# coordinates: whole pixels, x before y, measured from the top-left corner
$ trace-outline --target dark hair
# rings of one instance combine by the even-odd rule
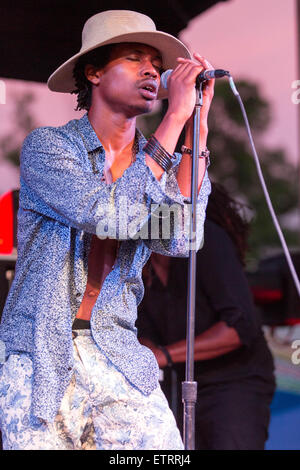
[[[232,198],[230,196],[226,190],[221,184],[212,181],[212,191],[209,197],[206,213],[207,218],[213,221],[220,226],[225,229],[236,247],[238,256],[243,265],[245,266],[245,257],[248,246],[247,240],[249,233],[250,225],[241,214],[241,209],[245,208],[244,204],[238,202]]]
[[[89,110],[91,105],[92,91],[92,85],[90,81],[86,78],[85,73],[85,66],[89,64],[93,65],[98,68],[106,67],[105,66],[110,59],[112,50],[115,44],[110,45],[102,46],[87,53],[80,57],[76,63],[73,71],[73,75],[75,82],[76,88],[70,93],[77,94],[77,105],[76,110],[83,110],[81,109]]]

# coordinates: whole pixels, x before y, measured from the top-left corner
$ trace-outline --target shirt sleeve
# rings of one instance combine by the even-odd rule
[[[224,322],[230,327],[235,328],[243,345],[250,346],[259,333],[259,325],[249,285],[241,264],[238,258],[234,244],[223,228],[207,220],[205,227],[205,239],[203,249],[197,254],[197,283],[201,291],[204,292],[213,310],[217,312],[219,320]]]
[[[149,239],[144,241],[148,248],[157,253],[168,256],[188,257],[190,248],[198,250],[203,246],[204,234],[204,223],[207,203],[209,195],[211,191],[211,184],[206,170],[204,176],[198,195],[196,215],[197,216],[196,227],[196,232],[190,240],[190,222],[192,214],[191,198],[182,195],[178,186],[177,179],[178,166],[181,158],[181,154],[176,154],[177,161],[168,174],[164,173],[162,182],[165,186],[165,193],[169,203],[166,207],[162,204],[157,207],[152,213],[150,222],[151,228]],[[160,230],[157,229],[160,223]]]
[[[86,164],[79,145],[70,139],[69,135],[61,128],[38,128],[25,139],[21,154],[21,193],[20,204],[23,208],[35,211],[69,226],[92,233],[104,238],[128,239],[137,237],[143,224],[160,204],[184,206],[185,202],[183,197],[178,189],[174,190],[174,177],[169,180],[165,176],[160,182],[156,179],[150,168],[139,160],[125,170],[122,177],[110,184],[100,180],[99,174],[93,173]]]

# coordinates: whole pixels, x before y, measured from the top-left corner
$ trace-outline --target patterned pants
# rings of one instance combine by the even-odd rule
[[[77,449],[94,450],[175,450],[183,449],[183,444],[172,413],[168,406],[167,400],[159,387],[148,396],[142,394],[130,385],[124,377],[104,356],[93,341],[89,330],[77,330],[78,336],[73,340],[75,365],[73,377],[61,403],[60,409],[53,423],[42,421],[34,422],[30,415],[31,401],[32,361],[27,354],[10,355],[7,361],[2,365],[0,388],[0,422],[3,438],[3,448],[7,450],[73,450]]]

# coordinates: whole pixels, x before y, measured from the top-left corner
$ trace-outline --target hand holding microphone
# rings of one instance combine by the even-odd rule
[[[207,74],[212,72],[213,68],[209,62],[197,53],[193,53],[193,59],[177,58],[178,66],[172,71],[166,71],[161,78],[161,85],[168,88],[168,98],[169,102],[168,113],[175,116],[184,126],[192,115],[196,101],[196,90],[195,86],[197,78],[201,73],[207,78]],[[208,113],[213,96],[214,84],[214,77],[211,77],[203,88],[203,104],[201,114],[201,120],[203,127],[207,126],[207,119]]]

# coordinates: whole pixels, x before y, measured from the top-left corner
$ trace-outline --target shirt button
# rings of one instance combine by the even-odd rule
[[[67,370],[70,371],[72,370],[72,367],[68,367]]]
[[[77,299],[78,298],[81,296],[81,292],[77,292],[76,295]]]

